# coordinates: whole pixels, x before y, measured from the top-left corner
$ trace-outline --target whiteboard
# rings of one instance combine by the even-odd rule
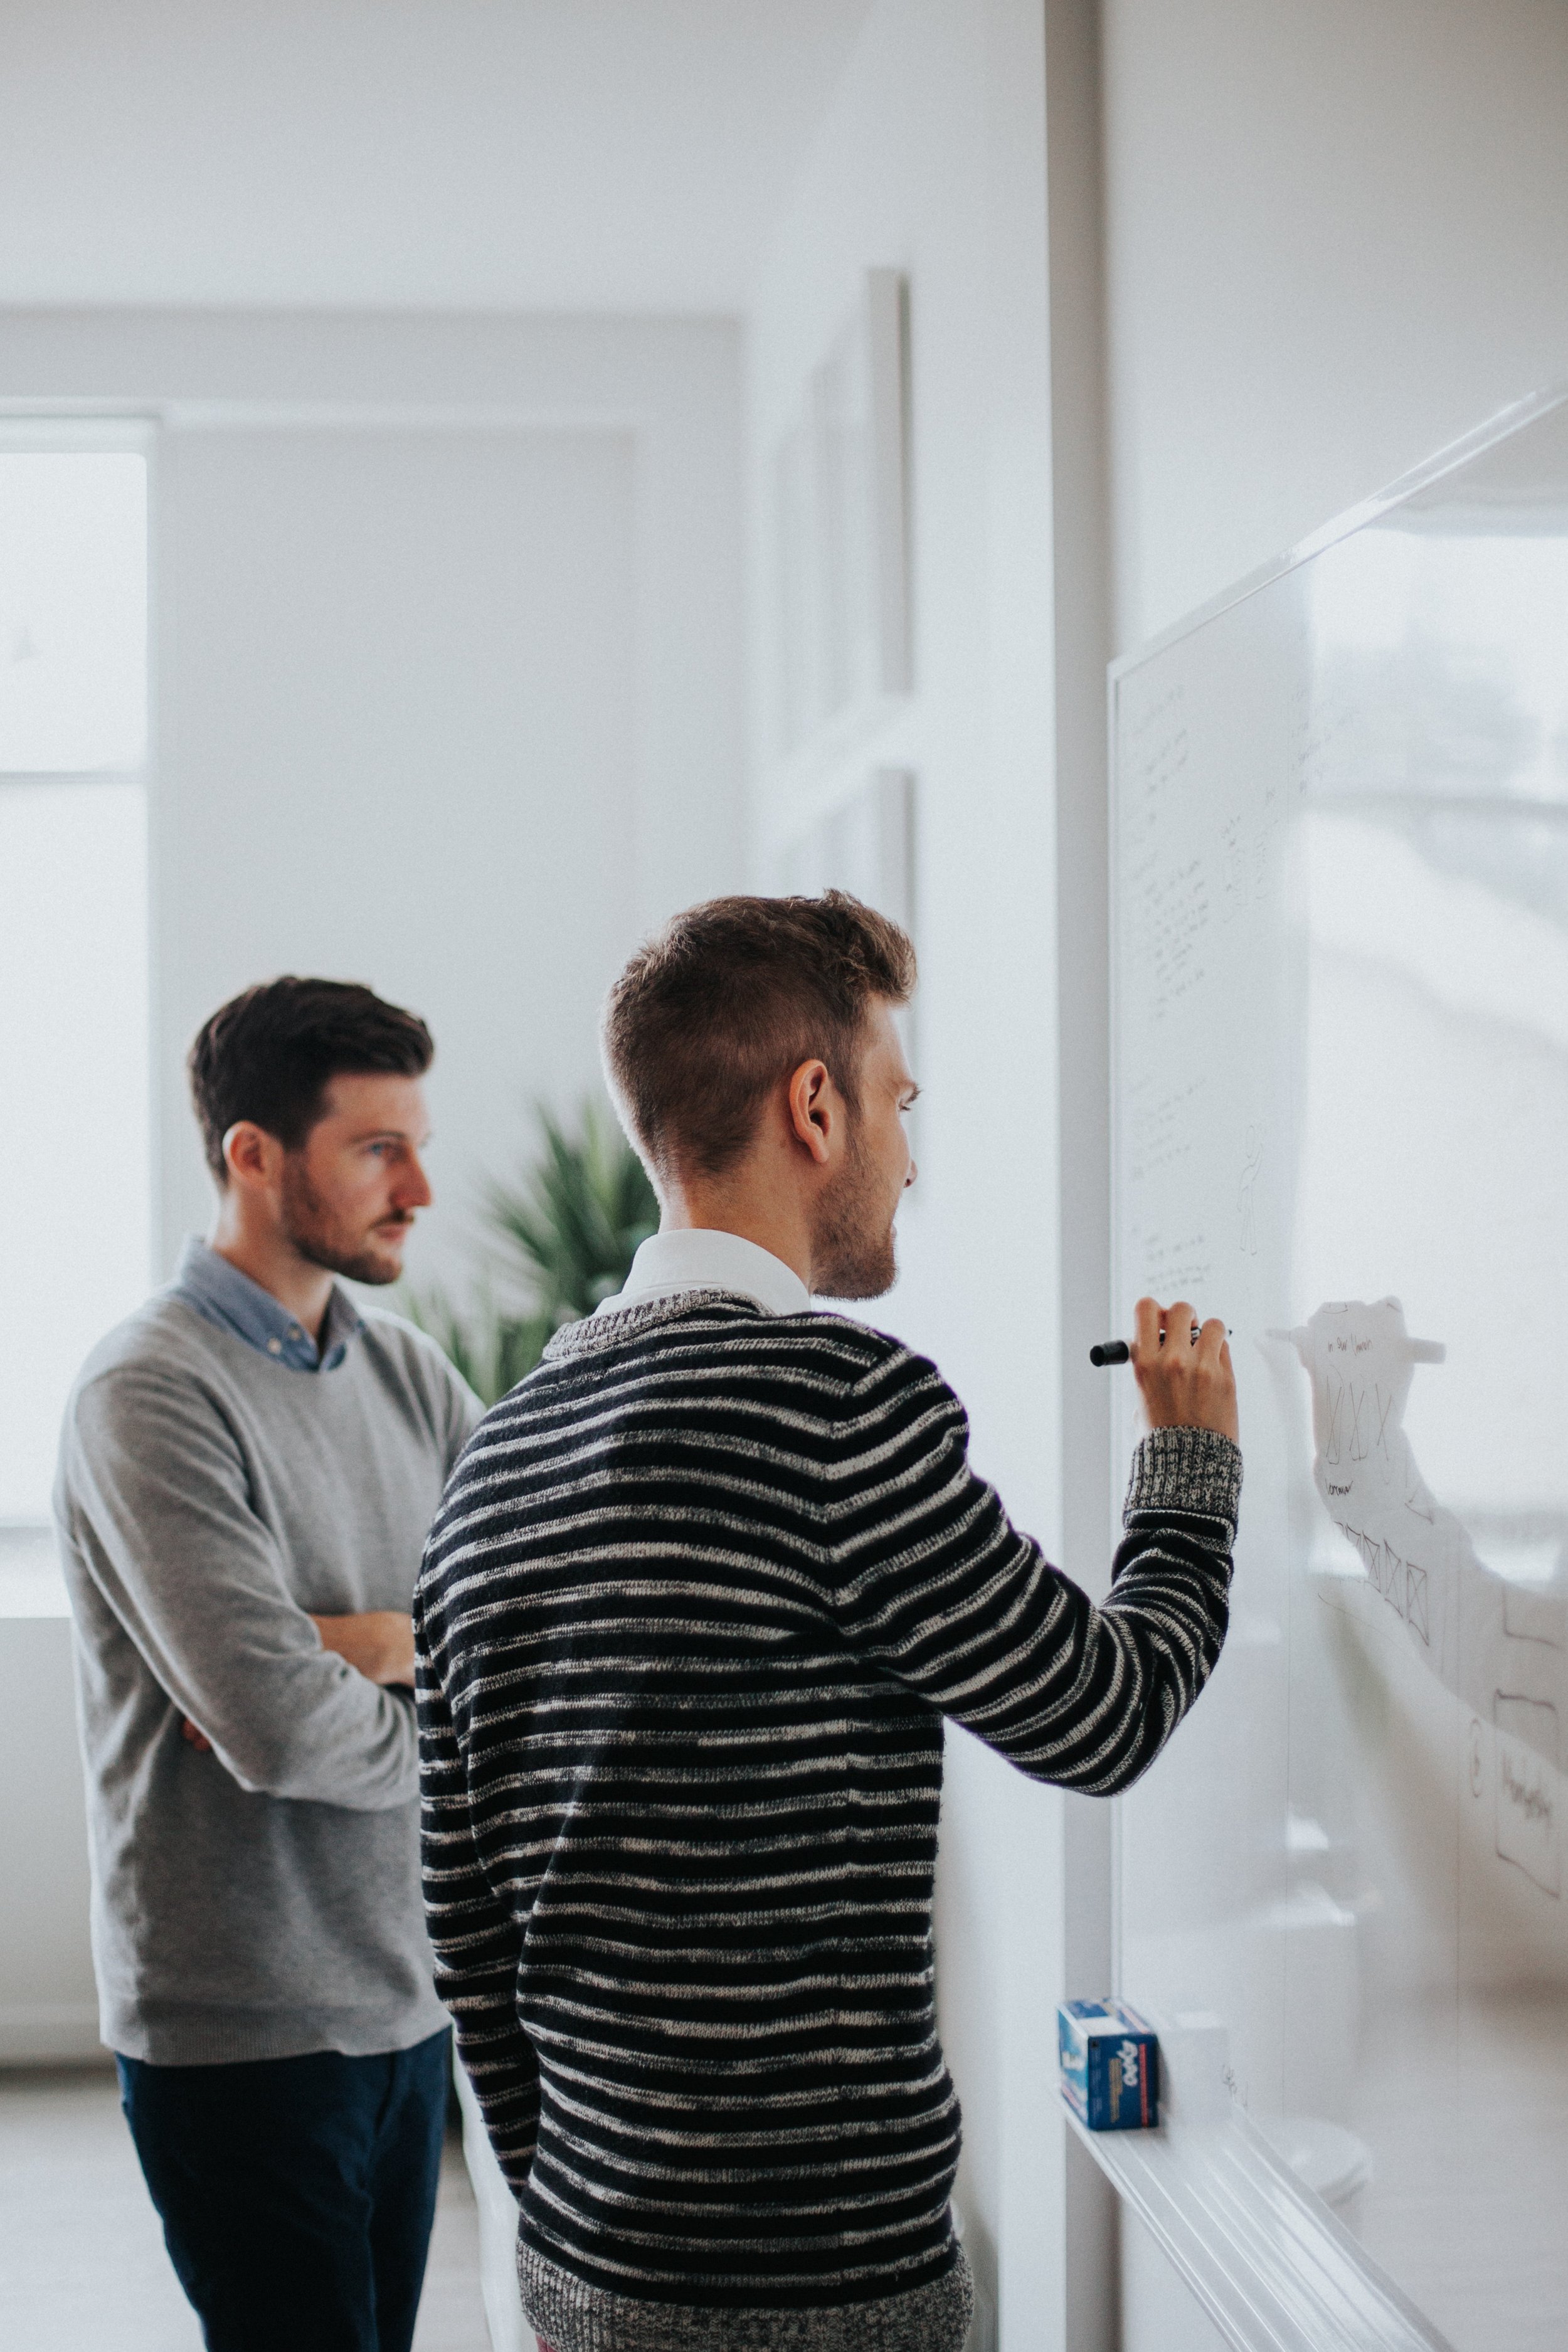
[[[1366,2176],[1346,2212],[1373,2256],[1461,2352],[1533,2352],[1568,2341],[1568,1964],[1563,1843],[1568,1717],[1568,399],[1528,403],[1113,671],[1113,1276],[1121,1318],[1142,1291],[1222,1315],[1233,1328],[1246,1472],[1229,1639],[1211,1685],[1151,1774],[1118,1808],[1118,1989],[1169,2018],[1208,2011],[1225,2024],[1232,2095],[1283,2149],[1335,2127]],[[1115,1374],[1121,1455],[1136,1438],[1132,1383]]]

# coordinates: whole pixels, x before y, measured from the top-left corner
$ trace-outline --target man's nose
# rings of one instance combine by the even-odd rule
[[[415,1208],[429,1206],[433,1199],[432,1188],[417,1156],[411,1154],[401,1171],[395,1192],[397,1205],[402,1208]]]

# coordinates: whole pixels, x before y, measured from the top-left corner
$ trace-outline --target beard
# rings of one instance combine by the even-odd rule
[[[400,1251],[377,1243],[374,1233],[348,1231],[333,1215],[311,1183],[300,1160],[291,1154],[285,1160],[281,1205],[283,1232],[287,1240],[308,1262],[331,1273],[366,1285],[384,1286],[400,1280],[403,1271]],[[413,1218],[394,1213],[380,1221],[384,1224],[412,1225]]]
[[[848,1302],[879,1297],[894,1286],[898,1272],[892,1219],[887,1210],[884,1189],[853,1130],[841,1175],[818,1204],[813,1233],[813,1286],[816,1294]]]

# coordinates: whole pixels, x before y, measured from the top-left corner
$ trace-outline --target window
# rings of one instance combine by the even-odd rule
[[[5,1135],[0,1185],[0,1606],[36,1613],[60,1416],[75,1372],[96,1340],[144,1298],[152,1276],[146,764],[148,695],[148,465],[141,446],[23,446],[0,442],[0,1089]]]
[[[0,772],[48,773],[140,768],[144,757],[147,725],[147,465],[140,450],[0,450]]]

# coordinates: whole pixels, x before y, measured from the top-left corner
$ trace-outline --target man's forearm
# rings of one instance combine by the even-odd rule
[[[416,1787],[416,1739],[411,1710],[368,1677],[341,1673],[295,1600],[279,1541],[249,1504],[245,1466],[226,1425],[197,1388],[145,1369],[89,1383],[76,1401],[61,1455],[71,1497],[66,1535],[180,1721],[191,1722],[241,1788],[265,1795],[373,1811],[409,1802]],[[389,1649],[378,1660],[384,1671],[397,1663]]]
[[[398,1685],[412,1687],[414,1681],[413,1619],[398,1612],[369,1612],[334,1616],[312,1615],[323,1649],[341,1656],[365,1678],[381,1686]],[[196,1723],[187,1717],[183,1726],[184,1737],[201,1753],[210,1752],[212,1742]]]
[[[412,1687],[416,1677],[412,1618],[400,1612],[379,1611],[341,1615],[311,1615],[323,1648],[341,1656],[369,1680],[381,1685],[402,1685]]]

